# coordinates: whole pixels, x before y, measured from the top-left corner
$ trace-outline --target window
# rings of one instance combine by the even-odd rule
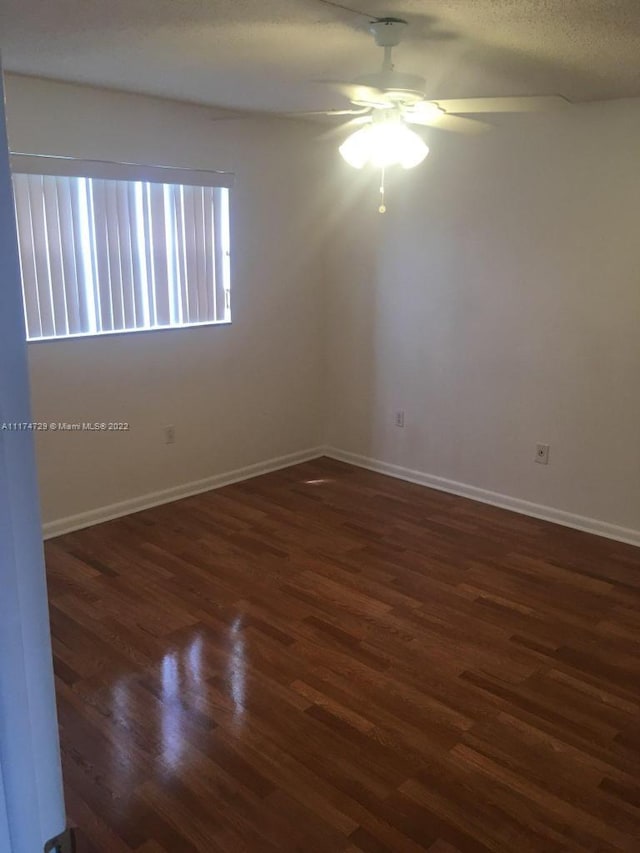
[[[29,340],[197,325],[230,321],[229,189],[232,175],[165,168],[78,161],[69,159],[15,155],[12,160],[17,226],[27,332]]]

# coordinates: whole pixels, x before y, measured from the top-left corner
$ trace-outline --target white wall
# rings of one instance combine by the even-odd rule
[[[319,177],[312,129],[295,122],[271,120],[213,121],[210,110],[191,105],[10,75],[7,79],[7,112],[11,147],[15,151],[234,171],[237,176],[232,198],[232,325],[30,344],[29,352],[34,418],[45,421],[130,421],[130,433],[39,434],[37,445],[43,515],[47,522],[316,446],[323,440],[322,404],[321,279],[319,224],[313,184]],[[177,440],[171,447],[163,443],[162,425],[175,424]]]
[[[329,371],[329,444],[349,452],[640,531],[640,100],[585,105],[565,113],[503,119],[499,128],[480,138],[431,133],[432,154],[422,166],[389,182],[387,215],[376,214],[375,179],[332,236]],[[344,193],[363,189],[363,178],[336,166],[333,181]],[[536,441],[552,445],[548,468],[533,462]],[[393,410],[406,409],[405,430],[393,426]]]

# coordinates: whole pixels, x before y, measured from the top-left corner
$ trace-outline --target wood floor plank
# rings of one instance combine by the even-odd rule
[[[640,550],[323,458],[57,538],[46,544],[54,657],[65,783],[70,820],[80,827],[79,853],[443,853],[631,853],[640,847]]]

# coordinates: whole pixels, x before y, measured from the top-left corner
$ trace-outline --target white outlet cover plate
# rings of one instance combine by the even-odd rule
[[[546,465],[549,461],[549,453],[550,445],[541,443],[536,444],[536,451],[535,460],[537,463]]]

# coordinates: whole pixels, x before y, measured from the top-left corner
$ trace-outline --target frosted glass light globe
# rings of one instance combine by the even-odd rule
[[[411,130],[399,119],[375,122],[360,129],[348,137],[338,150],[348,164],[360,170],[368,163],[377,168],[384,168],[397,164],[406,169],[413,168],[423,161],[429,152],[429,148],[418,134]]]

